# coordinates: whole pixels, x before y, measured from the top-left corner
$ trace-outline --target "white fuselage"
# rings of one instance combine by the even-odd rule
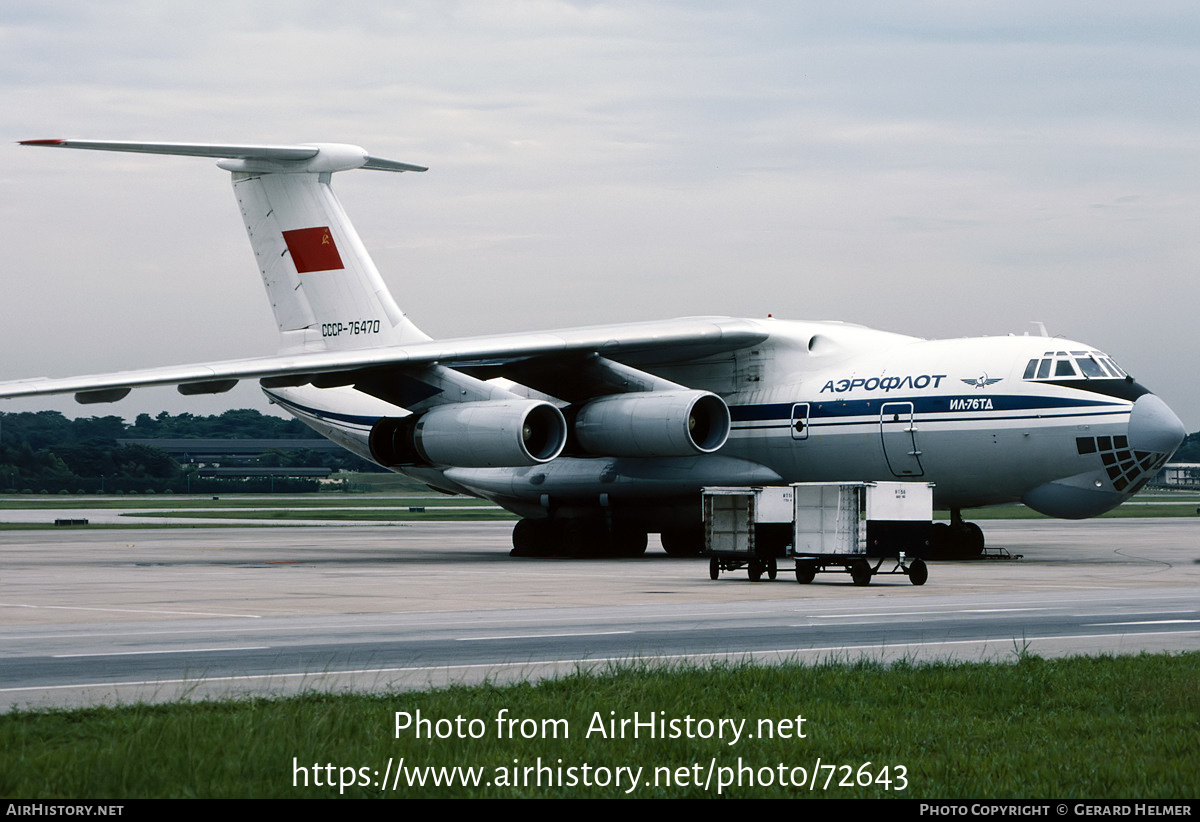
[[[1127,377],[1100,352],[1080,343],[1042,337],[1001,337],[930,341],[838,323],[765,321],[769,336],[761,343],[729,353],[688,361],[631,363],[640,369],[688,387],[715,392],[729,405],[733,427],[727,442],[716,454],[671,458],[641,458],[565,455],[543,465],[512,468],[413,467],[397,469],[436,486],[488,498],[527,517],[552,509],[583,514],[594,508],[650,510],[651,521],[674,503],[689,507],[705,485],[757,485],[809,481],[910,479],[934,483],[938,508],[968,508],[1023,500],[1051,516],[1090,517],[1126,500],[1166,461],[1182,428],[1166,406]],[[373,421],[396,410],[350,389],[301,389],[270,391],[288,409],[320,431],[369,459],[366,437]],[[1148,424],[1131,426],[1136,400],[1153,407]],[[1025,370],[1042,361],[1063,373],[1025,379]]]

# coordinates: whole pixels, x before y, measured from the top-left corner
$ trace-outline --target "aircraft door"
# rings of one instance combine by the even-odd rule
[[[791,417],[791,438],[794,440],[807,440],[809,433],[809,403],[798,403],[793,405]]]
[[[881,436],[885,459],[893,475],[902,478],[922,476],[924,472],[920,460],[921,452],[918,445],[917,430],[914,417],[914,406],[912,402],[884,403],[881,409]]]

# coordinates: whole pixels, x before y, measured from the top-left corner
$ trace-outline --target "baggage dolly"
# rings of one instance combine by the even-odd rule
[[[706,555],[709,559],[709,579],[718,580],[722,572],[746,569],[750,580],[777,579],[779,559],[793,558],[797,583],[812,583],[817,573],[836,572],[849,574],[855,585],[867,585],[876,574],[904,574],[913,585],[922,585],[928,580],[928,567],[922,559],[907,557],[928,548],[932,524],[932,484],[905,482],[844,482],[836,483],[797,483],[784,487],[715,487],[702,489]]]
[[[709,577],[716,581],[722,572],[736,571],[745,568],[751,581],[758,582],[764,575],[774,581],[778,573],[778,560],[785,558],[790,539],[790,524],[792,513],[792,493],[790,487],[753,487],[715,487],[703,489],[702,495],[705,539],[705,556],[709,557]]]
[[[848,483],[802,483],[793,485],[794,503],[793,542],[789,555],[794,559],[796,581],[801,584],[811,583],[818,572],[847,572],[855,585],[866,586],[876,574],[904,574],[913,585],[922,585],[928,580],[928,567],[921,558],[906,559],[908,555],[928,547],[932,528],[932,484],[905,482],[852,482]]]

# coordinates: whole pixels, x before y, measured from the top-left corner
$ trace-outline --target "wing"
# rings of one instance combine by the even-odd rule
[[[684,319],[420,342],[407,345],[339,351],[320,351],[64,378],[39,378],[0,382],[0,399],[70,393],[81,403],[112,402],[125,397],[133,388],[176,385],[182,395],[225,392],[244,379],[257,379],[266,387],[313,385],[320,387],[355,384],[366,374],[393,373],[435,364],[464,369],[491,369],[503,374],[509,367],[525,374],[556,370],[592,353],[631,365],[637,365],[692,360],[753,345],[769,337],[766,328],[753,320],[713,317]]]
[[[46,378],[0,383],[0,398],[72,393],[80,403],[114,402],[140,386],[175,385],[182,394],[221,393],[245,379],[255,379],[308,424],[384,465],[450,465],[462,467],[503,467],[546,463],[564,452],[570,433],[584,452],[606,456],[655,457],[712,453],[722,446],[730,431],[730,410],[715,392],[674,381],[693,363],[706,380],[736,360],[722,355],[768,339],[765,323],[725,318],[698,318],[434,341],[409,321],[393,299],[331,188],[332,173],[351,170],[420,171],[425,167],[374,156],[357,146],[335,143],[264,145],[58,140],[27,141],[24,145],[218,158],[218,166],[230,173],[238,205],[280,332],[280,353],[273,356],[70,378]],[[360,402],[365,394],[396,408],[394,416],[369,418],[324,406]],[[297,401],[303,385],[325,390],[350,385],[358,394],[334,391]],[[503,375],[515,383],[511,390],[485,378]],[[343,431],[334,419],[350,420]]]

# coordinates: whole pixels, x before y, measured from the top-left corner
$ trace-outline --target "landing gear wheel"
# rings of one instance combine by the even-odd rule
[[[796,579],[799,584],[810,584],[815,578],[817,568],[815,563],[811,562],[800,562],[796,564],[795,573]]]
[[[985,544],[985,538],[981,529],[976,523],[970,522],[963,522],[961,549],[964,556],[971,557],[977,557],[982,556]]]
[[[872,574],[869,564],[864,560],[855,560],[850,569],[850,575],[855,586],[868,586],[871,580]]]
[[[539,520],[526,518],[517,522],[512,533],[512,540],[513,548],[509,556],[518,557],[542,557],[551,555],[556,547],[556,540],[559,535],[558,523],[551,520]]]
[[[696,557],[704,550],[704,534],[701,528],[681,528],[663,531],[659,536],[664,550],[670,557]]]
[[[912,561],[908,567],[907,573],[910,581],[913,585],[918,586],[924,585],[928,578],[928,568],[926,564],[922,559],[919,558]]]
[[[720,561],[716,558],[711,558],[709,564],[709,575],[711,580],[718,580],[720,575]]]
[[[528,519],[520,519],[514,527],[511,537],[513,547],[509,556],[518,557],[525,557],[536,556],[537,544],[535,533],[537,529],[535,521]]]
[[[620,527],[613,530],[609,544],[611,556],[632,558],[641,556],[645,553],[648,541],[646,532]]]
[[[602,554],[607,541],[603,537],[604,531],[596,523],[579,519],[572,519],[565,522],[562,544],[564,555],[576,558],[586,558],[598,556]]]
[[[980,527],[976,523],[960,521],[949,523],[940,522],[933,525],[930,534],[930,552],[923,558],[932,559],[974,559],[983,555],[985,544],[985,537]]]

